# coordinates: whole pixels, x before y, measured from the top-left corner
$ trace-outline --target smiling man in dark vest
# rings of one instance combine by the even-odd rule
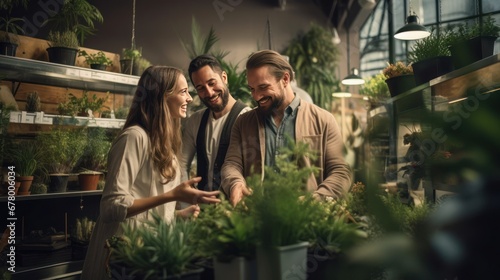
[[[181,163],[183,178],[187,179],[190,173],[191,163],[196,153],[196,175],[202,177],[202,181],[198,184],[198,188],[204,190],[218,190],[221,182],[220,174],[221,168],[229,143],[231,131],[234,122],[239,115],[251,109],[242,102],[235,100],[230,93],[227,84],[228,83],[227,74],[222,68],[220,64],[215,57],[208,55],[201,55],[192,60],[188,70],[191,81],[196,90],[200,100],[204,103],[207,108],[198,111],[194,113],[188,118],[184,124],[182,140],[183,149],[182,150]]]

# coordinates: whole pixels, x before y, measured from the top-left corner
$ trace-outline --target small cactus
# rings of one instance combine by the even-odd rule
[[[30,92],[27,94],[26,107],[26,111],[29,112],[40,112],[41,110],[41,103],[40,98],[38,92],[34,91],[35,92]]]
[[[47,193],[47,185],[42,183],[33,183],[30,189],[31,194],[43,194]]]

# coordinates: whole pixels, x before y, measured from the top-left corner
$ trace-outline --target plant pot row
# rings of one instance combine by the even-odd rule
[[[452,71],[466,66],[493,55],[496,37],[488,36],[480,36],[459,44],[454,44],[449,47],[452,56],[440,56],[419,61],[412,64],[414,75],[404,75],[390,78],[386,80],[391,96],[394,97],[415,87],[426,83],[433,79],[446,74]]]

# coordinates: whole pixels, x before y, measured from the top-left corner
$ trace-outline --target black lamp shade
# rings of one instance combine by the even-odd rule
[[[423,26],[419,24],[419,20],[417,16],[415,15],[411,15],[407,17],[407,24],[401,28],[396,32],[394,36],[396,39],[403,40],[415,40],[424,38],[430,35],[430,32]]]

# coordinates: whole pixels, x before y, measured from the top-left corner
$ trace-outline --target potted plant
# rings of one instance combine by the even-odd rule
[[[106,67],[112,65],[112,60],[107,57],[103,51],[100,51],[96,53],[92,53],[90,54],[88,53],[84,50],[80,50],[78,53],[79,58],[81,56],[85,57],[85,62],[89,65],[91,69],[106,70]]]
[[[408,59],[412,66],[414,73],[415,82],[416,86],[426,83],[435,78],[450,72],[453,70],[453,65],[451,59],[449,47],[450,31],[446,30],[439,32],[432,30],[432,33],[427,37],[416,41],[408,54]]]
[[[68,101],[64,103],[59,103],[58,108],[59,114],[63,115],[76,116],[89,116],[89,110],[91,110],[91,114],[95,114],[105,107],[104,104],[108,98],[108,94],[104,97],[97,97],[96,93],[89,96],[89,91],[84,91],[82,94],[82,97],[78,97],[71,93],[68,94]]]
[[[368,98],[368,102],[370,103],[370,107],[373,108],[380,106],[383,103],[391,96],[386,82],[386,78],[384,74],[379,73],[366,80],[364,84],[360,86],[359,93],[364,96]]]
[[[85,257],[92,232],[95,226],[95,221],[92,220],[86,217],[81,218],[77,218],[75,226],[73,230],[73,234],[71,236],[72,260],[83,260]]]
[[[249,208],[257,228],[257,237],[258,243],[256,251],[257,269],[259,280],[291,278],[298,279],[306,279],[307,265],[306,267],[308,241],[303,239],[309,223],[312,209],[316,199],[305,188],[306,181],[312,173],[316,172],[316,168],[298,168],[298,161],[305,153],[310,157],[314,157],[314,153],[307,148],[307,144],[300,142],[280,151],[280,156],[276,160],[276,167],[281,172],[276,172],[274,167],[265,166],[265,177],[262,181],[260,175],[251,176],[247,180],[247,185],[253,189],[253,193],[243,201]]]
[[[95,128],[87,128],[87,139],[83,154],[79,162],[79,166],[82,171],[78,174],[79,185],[82,190],[96,190],[98,185],[99,180],[102,175],[106,165],[107,157],[109,150],[111,146],[111,142],[107,138],[106,131],[102,128],[97,127]]]
[[[394,97],[415,87],[415,81],[411,64],[407,65],[401,61],[399,61],[393,64],[389,62],[387,66],[382,72],[386,79],[385,81],[388,87],[390,93],[392,97]]]
[[[497,25],[494,18],[490,16],[477,19],[472,25],[464,24],[459,24],[456,28],[451,31],[450,38],[450,45],[449,47],[454,67],[457,69],[465,66],[487,57],[493,55],[495,42],[500,34],[500,26]]]
[[[41,111],[41,102],[39,94],[37,91],[35,91],[27,93],[26,102],[26,111],[32,113]]]
[[[329,272],[339,263],[345,252],[367,238],[367,233],[362,228],[361,224],[356,221],[348,209],[350,209],[349,204],[352,200],[346,199],[335,200],[328,196],[325,200],[319,201],[313,204],[313,210],[303,239],[307,240],[311,243],[308,249],[308,268],[311,268],[308,275],[308,279],[328,279]]]
[[[30,142],[26,141],[22,141],[15,144],[11,149],[10,153],[13,159],[15,168],[16,176],[16,181],[20,182],[20,187],[18,191],[18,195],[29,195],[31,186],[34,178],[33,174],[34,174],[37,168],[39,160],[40,152],[37,146]]]
[[[137,60],[142,57],[141,49],[137,49],[134,47],[130,48],[124,48],[122,51],[122,56],[120,60],[121,72],[121,73],[126,74],[133,75],[137,75],[137,71],[134,71],[134,64],[135,66]]]
[[[94,22],[103,22],[103,18],[101,13],[95,6],[90,4],[87,0],[64,0],[60,8],[57,13],[46,20],[43,25],[49,24],[52,26],[49,34],[48,41],[52,42],[47,50],[49,57],[49,61],[69,65],[74,65],[78,49],[78,45],[83,45],[84,40],[88,35],[92,35],[95,31]],[[58,52],[61,51],[68,57],[64,59],[59,57]]]
[[[48,190],[48,186],[46,184],[42,183],[38,183],[34,182],[31,186],[31,187],[30,191],[32,195],[35,194],[43,194],[47,193]]]
[[[65,192],[67,187],[67,183],[69,175],[84,152],[86,138],[81,137],[82,133],[81,129],[71,129],[54,126],[51,131],[41,133],[35,138],[38,144],[41,152],[42,163],[45,171],[50,179],[49,188],[49,192]]]
[[[78,51],[79,46],[77,36],[75,32],[70,30],[64,31],[50,31],[47,38],[49,42],[49,48],[47,48],[48,57],[50,62],[68,65],[75,65],[76,55]]]
[[[201,268],[194,268],[189,266],[194,254],[197,249],[193,244],[192,240],[201,236],[194,236],[195,224],[188,221],[178,220],[174,223],[168,223],[163,219],[157,215],[153,215],[153,220],[146,222],[146,226],[134,228],[124,226],[122,236],[114,236],[106,241],[107,246],[110,250],[109,274],[125,275],[129,277],[137,277],[137,279],[200,279],[196,277],[204,270]]]
[[[196,247],[199,248],[200,258],[208,258],[212,259],[212,265],[208,267],[213,269],[213,277],[217,280],[244,280],[257,279],[255,255],[256,253],[256,228],[255,223],[248,209],[243,204],[239,204],[234,208],[230,205],[228,201],[224,200],[219,204],[215,205],[204,205],[203,210],[195,221],[197,225],[195,236],[204,236],[204,238],[196,239]]]
[[[0,55],[15,56],[18,44],[18,40],[17,35],[20,33],[24,33],[24,31],[20,25],[20,23],[24,22],[23,18],[11,17],[13,7],[18,5],[22,5],[25,9],[27,8],[28,0],[11,0],[9,1],[2,1],[0,4],[0,8],[3,12],[0,16]]]

